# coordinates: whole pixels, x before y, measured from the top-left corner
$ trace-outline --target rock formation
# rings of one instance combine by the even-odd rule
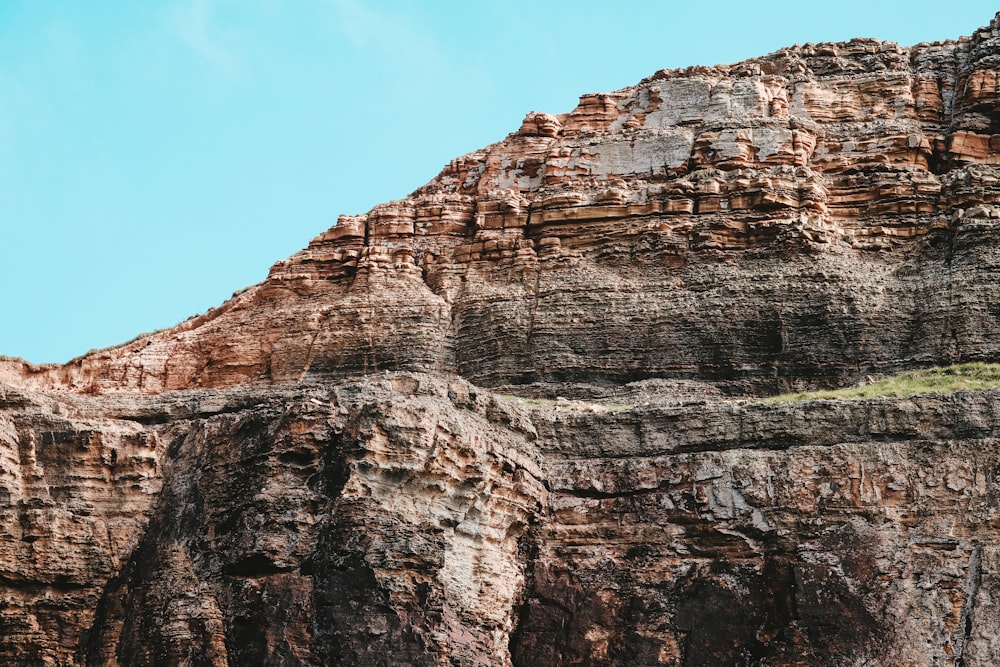
[[[841,385],[914,366],[1000,358],[1000,140],[1000,15],[970,38],[905,48],[873,40],[799,46],[735,65],[662,71],[621,92],[585,96],[569,114],[531,113],[507,139],[454,161],[410,197],[346,217],[228,303],[171,329],[53,367],[0,359],[0,658],[8,665],[994,665],[1000,658],[1000,392],[767,405],[750,399],[789,388]]]

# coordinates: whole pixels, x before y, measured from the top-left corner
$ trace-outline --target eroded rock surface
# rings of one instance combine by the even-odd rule
[[[1,647],[6,664],[169,665],[637,665],[990,665],[1000,656],[998,549],[1000,470],[1000,392],[784,405],[704,401],[627,408],[617,404],[527,409],[453,377],[381,373],[359,381],[274,390],[193,391],[147,398],[140,402],[81,399],[62,405],[63,419],[19,418],[20,442],[42,441],[33,460],[25,453],[18,469],[32,470],[38,482],[17,486],[5,537]],[[76,471],[72,496],[58,494],[67,463]],[[20,410],[46,401],[17,393]]]
[[[605,415],[535,413],[550,486],[548,517],[540,530],[519,627],[511,648],[517,664],[688,665],[985,665],[997,661],[998,523],[998,393],[855,402],[818,402],[790,407],[722,404],[641,410]]]
[[[970,38],[907,48],[871,40],[795,47],[737,65],[659,72],[627,90],[585,96],[569,114],[531,113],[507,139],[459,159],[408,198],[347,217],[227,304],[174,328],[55,367],[0,357],[0,663],[13,666],[462,665],[949,665],[1000,665],[1000,392],[764,405],[751,397],[789,387],[850,384],[866,375],[957,360],[995,360],[1000,350],[1000,292],[995,284],[1000,218],[1000,17]]]
[[[504,403],[461,382],[450,383],[424,376],[397,376],[390,379],[267,398],[249,409],[209,417],[173,444],[176,463],[167,474],[160,507],[124,575],[105,594],[86,656],[101,665],[116,655],[121,664],[210,664],[214,665],[301,664],[305,665],[504,664],[526,565],[518,555],[522,534],[537,520],[546,497],[536,457],[526,444],[535,436],[530,420]]]
[[[77,412],[71,403],[35,396],[0,384],[0,663],[12,665],[68,665],[85,630],[90,626],[104,586],[120,571],[135,549],[160,489],[163,445],[157,434],[137,423]]]
[[[835,385],[912,364],[986,358],[997,355],[999,298],[991,278],[996,266],[1000,192],[997,63],[1000,24],[995,21],[968,39],[907,47],[868,39],[796,47],[734,65],[659,72],[636,85],[613,93],[585,95],[570,114],[529,114],[519,129],[498,143],[452,161],[435,179],[406,198],[340,220],[301,252],[273,267],[269,278],[219,308],[172,329],[50,369],[9,361],[0,373],[14,383],[101,393],[284,383],[382,370],[456,371],[481,386],[542,382],[627,382],[655,376],[719,381],[729,392],[768,391],[804,384]]]

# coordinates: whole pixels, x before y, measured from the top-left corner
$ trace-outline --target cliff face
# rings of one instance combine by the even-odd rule
[[[106,418],[90,412],[79,414],[64,402],[25,393],[0,384],[0,663],[14,665],[57,665],[73,651],[81,635],[92,622],[103,587],[130,558],[161,486],[159,464],[163,450],[158,435],[135,422]]]
[[[610,417],[567,415],[539,423],[539,447],[544,453],[551,492],[512,650],[516,664],[827,665],[987,665],[998,658],[997,579],[997,394],[785,406],[711,405],[635,410]]]
[[[777,405],[712,401],[670,402],[650,393],[644,407],[576,403],[531,411],[455,378],[406,373],[377,375],[356,381],[270,390],[199,391],[141,399],[44,398],[9,391],[3,410],[17,433],[18,459],[6,461],[8,521],[1,544],[4,565],[0,652],[11,665],[498,665],[848,665],[992,665],[1000,655],[1000,538],[1000,425],[1000,393]]]
[[[745,399],[791,386],[846,384],[870,374],[959,360],[993,360],[1000,351],[1000,292],[995,284],[1000,219],[999,18],[969,39],[907,48],[870,40],[797,47],[733,66],[661,72],[621,92],[585,96],[569,115],[532,114],[505,140],[452,162],[437,178],[407,198],[340,221],[256,285],[215,310],[175,327],[55,368],[0,360],[0,658],[9,665],[992,665],[1000,662],[1000,471],[1000,392],[770,405]]]
[[[730,392],[769,391],[802,383],[837,384],[915,363],[987,358],[997,353],[999,300],[989,279],[996,262],[999,136],[996,56],[1000,45],[996,22],[967,39],[907,48],[871,40],[798,47],[732,66],[660,72],[628,89],[582,97],[579,107],[566,115],[529,114],[518,131],[496,144],[452,161],[438,177],[402,201],[378,206],[366,215],[346,216],[303,251],[274,267],[269,278],[216,310],[173,329],[48,370],[7,363],[9,376],[35,387],[97,392],[162,390],[292,382],[378,370],[430,370],[460,374],[483,387],[532,382],[616,382],[667,376],[721,381]]]

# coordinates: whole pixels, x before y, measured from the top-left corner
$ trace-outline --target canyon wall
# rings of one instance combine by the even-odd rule
[[[580,401],[532,409],[454,378],[391,372],[353,381],[275,390],[207,390],[116,401],[72,398],[59,401],[8,391],[3,414],[18,432],[20,459],[7,462],[9,519],[4,534],[0,655],[11,665],[850,665],[991,665],[1000,655],[1000,538],[1000,392],[788,404],[679,400],[651,392],[642,406]]]
[[[652,376],[718,381],[729,393],[770,392],[791,387],[850,383],[866,375],[921,364],[989,358],[997,354],[999,299],[992,284],[1000,216],[996,58],[1000,41],[996,20],[970,38],[907,48],[870,39],[795,47],[739,64],[659,72],[636,85],[613,93],[588,95],[568,114],[530,113],[518,131],[497,143],[453,161],[436,178],[403,200],[379,205],[365,215],[344,216],[303,251],[274,266],[267,280],[205,315],[117,348],[92,353],[61,367],[40,368],[8,359],[0,375],[32,387],[93,392],[164,390],[294,382],[383,370],[420,370],[457,373],[483,387],[546,382],[619,383]]]
[[[53,367],[0,357],[0,661],[13,666],[352,665],[992,665],[1000,663],[1000,391],[769,404],[758,397],[791,388],[846,385],[877,375],[926,365],[998,358],[1000,340],[1000,17],[967,39],[908,47],[870,40],[799,46],[739,64],[660,72],[620,92],[584,96],[574,111],[559,115],[532,112],[505,140],[455,160],[408,198],[346,217],[226,304],[172,328]]]

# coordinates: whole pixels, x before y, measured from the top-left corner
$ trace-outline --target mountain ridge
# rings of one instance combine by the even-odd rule
[[[293,382],[314,373],[343,377],[382,368],[454,371],[482,385],[569,379],[606,382],[658,377],[727,381],[733,394],[848,384],[869,373],[984,358],[994,347],[945,323],[975,317],[946,303],[936,306],[931,322],[906,293],[954,290],[947,263],[959,236],[982,234],[994,214],[990,108],[997,94],[987,65],[996,40],[996,20],[969,38],[905,48],[871,39],[790,48],[732,65],[659,72],[619,92],[583,95],[575,111],[559,115],[529,112],[519,129],[497,143],[453,160],[438,176],[403,200],[378,205],[365,215],[344,215],[305,249],[272,267],[267,280],[208,312],[173,328],[57,366],[37,366],[14,360],[1,362],[6,381],[77,391],[138,391]],[[617,350],[618,343],[566,355],[545,354],[533,347],[540,335],[548,348],[575,335],[547,323],[571,306],[538,295],[594,282],[593,294],[576,296],[600,303],[598,291],[644,293],[668,300],[693,298],[684,283],[728,282],[734,291],[747,289],[739,265],[782,282],[782,265],[794,266],[798,254],[812,255],[844,289],[815,295],[831,309],[859,308],[852,330],[835,332],[844,341],[824,340],[815,327],[788,321],[831,318],[777,289],[752,299],[790,302],[734,329],[725,322],[703,321],[692,306],[667,315],[686,322],[695,339],[730,339],[726,350],[706,343],[695,359],[669,358],[643,346]],[[518,329],[489,331],[511,350],[482,367],[474,361],[486,341],[475,334],[489,318],[518,322]],[[673,345],[658,316],[645,315],[638,304],[628,304],[629,317],[655,332],[652,347]],[[371,324],[404,309],[415,334],[406,342]],[[891,339],[863,350],[880,332],[922,328],[938,329],[918,343]],[[884,291],[897,292],[901,308],[890,328],[873,312]],[[368,345],[337,337],[359,321]],[[891,275],[850,287],[857,273]],[[742,357],[739,363],[709,364],[710,356]],[[712,268],[736,260],[733,276]],[[770,329],[752,346],[750,329]],[[606,375],[601,366],[624,367],[628,372]],[[490,302],[489,292],[507,291],[510,297]],[[837,368],[834,351],[855,366]],[[805,267],[799,282],[817,282]]]

